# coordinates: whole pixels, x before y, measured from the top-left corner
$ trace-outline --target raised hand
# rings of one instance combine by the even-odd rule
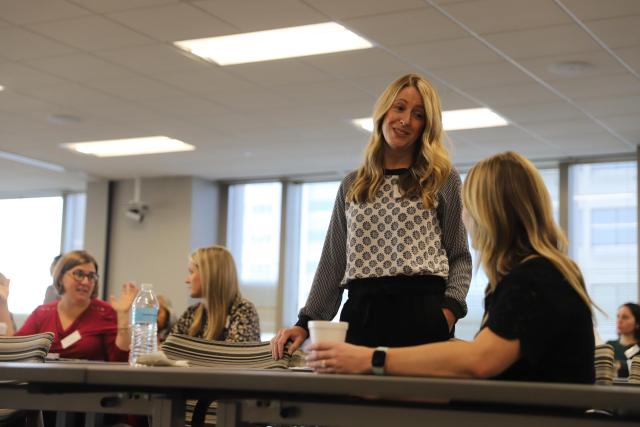
[[[6,278],[2,277],[0,277],[0,304],[6,305],[8,303],[9,291],[10,280]]]
[[[118,298],[117,298],[112,295],[110,296],[109,301],[111,305],[116,312],[123,313],[127,313],[130,309],[133,302],[138,293],[138,288],[134,282],[127,282],[122,285],[121,292]]]

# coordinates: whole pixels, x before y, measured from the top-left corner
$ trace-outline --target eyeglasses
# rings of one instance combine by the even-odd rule
[[[84,271],[80,270],[75,270],[69,273],[71,273],[71,274],[74,278],[75,279],[80,282],[85,278],[86,278],[91,282],[95,282],[98,280],[99,276],[98,274],[93,272],[85,273]]]

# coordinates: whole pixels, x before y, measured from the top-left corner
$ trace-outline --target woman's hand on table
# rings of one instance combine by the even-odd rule
[[[292,327],[280,329],[276,335],[271,340],[271,350],[273,359],[278,360],[284,357],[286,342],[292,341],[287,349],[287,353],[292,354],[295,352],[306,339],[308,335],[307,331],[303,328],[299,326],[292,326]]]
[[[307,366],[311,368],[316,372],[327,373],[359,374],[368,373],[372,371],[371,363],[374,349],[340,342],[326,342],[311,344],[307,349],[309,353],[307,357]]]

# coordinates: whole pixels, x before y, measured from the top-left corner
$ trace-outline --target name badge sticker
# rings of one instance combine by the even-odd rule
[[[78,330],[77,330],[72,333],[64,338],[60,341],[62,348],[65,349],[72,345],[81,339],[81,336]]]

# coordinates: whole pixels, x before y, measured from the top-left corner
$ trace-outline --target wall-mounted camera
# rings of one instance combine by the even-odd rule
[[[137,222],[143,222],[144,217],[148,210],[148,206],[142,202],[130,201],[127,207],[126,216],[131,219]]]
[[[148,205],[141,200],[141,181],[139,177],[134,180],[134,198],[128,203],[126,213],[127,218],[137,222],[142,222],[145,216],[149,209]]]

